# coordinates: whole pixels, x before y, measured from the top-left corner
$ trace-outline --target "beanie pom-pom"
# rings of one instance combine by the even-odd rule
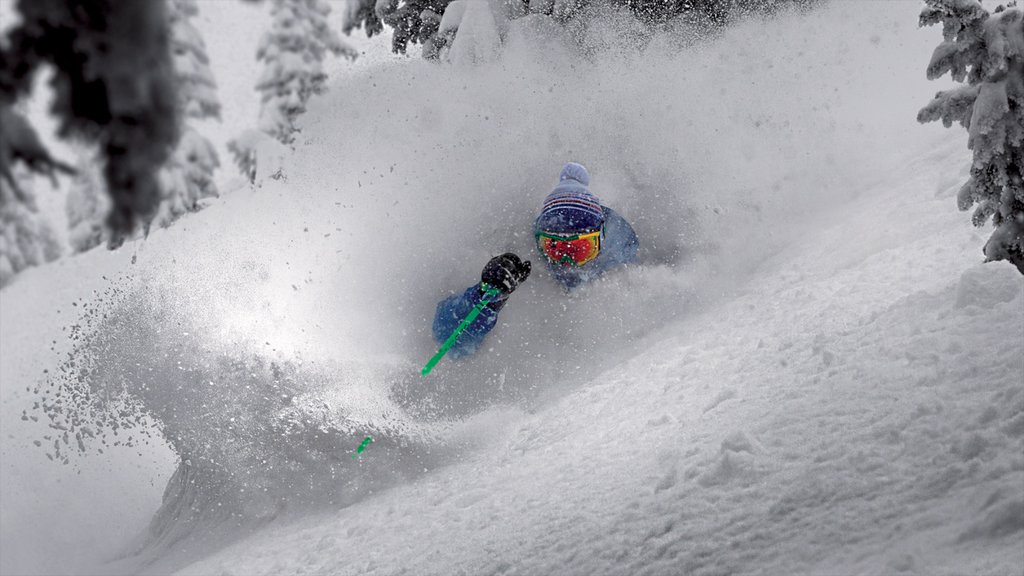
[[[560,181],[564,181],[570,179],[578,182],[585,186],[589,186],[589,173],[583,165],[574,162],[570,162],[565,165],[562,170],[560,176]]]

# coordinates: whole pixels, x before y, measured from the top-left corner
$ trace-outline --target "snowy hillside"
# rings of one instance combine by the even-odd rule
[[[609,40],[630,34],[621,21],[593,33],[586,59],[545,34],[542,20],[516,21],[498,62],[443,67],[414,59],[358,68],[313,103],[279,176],[221,198],[207,209],[118,252],[97,251],[28,271],[0,294],[1,572],[5,574],[99,573],[264,574],[1023,574],[1024,557],[1024,280],[1008,263],[981,264],[984,237],[955,206],[969,160],[963,133],[915,123],[915,113],[941,85],[924,81],[924,68],[940,33],[916,28],[917,2],[836,2],[809,12],[738,25],[713,42],[694,47],[659,37],[640,55]],[[635,225],[644,263],[566,296],[540,266],[507,304],[483,354],[458,362],[445,359],[427,379],[418,370],[436,349],[429,328],[437,300],[474,282],[488,257],[509,250],[537,259],[529,226],[565,160],[587,164],[596,194]],[[366,434],[376,438],[357,459],[352,454]]]

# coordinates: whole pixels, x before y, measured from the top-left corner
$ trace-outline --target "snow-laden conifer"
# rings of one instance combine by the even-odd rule
[[[19,184],[19,179],[14,176],[15,163],[19,162],[34,172],[47,175],[53,179],[58,172],[69,174],[73,171],[69,166],[52,157],[25,116],[12,106],[4,105],[0,100],[0,179],[4,179],[16,198],[22,195]]]
[[[75,168],[76,172],[65,200],[65,211],[68,223],[68,242],[72,251],[76,253],[88,251],[108,240],[108,235],[102,224],[104,216],[109,209],[109,201],[105,193],[106,187],[99,167],[100,155],[93,150],[81,147]]]
[[[0,286],[8,284],[18,272],[28,267],[38,265],[60,256],[60,249],[51,229],[37,209],[33,174],[47,174],[56,184],[55,173],[70,173],[72,168],[52,158],[25,117],[13,107],[0,105]]]
[[[181,137],[173,154],[160,173],[161,202],[152,224],[165,227],[185,213],[198,210],[203,199],[218,196],[213,177],[214,172],[219,166],[219,159],[213,144],[189,124],[191,120],[220,119],[220,105],[216,95],[216,84],[211,71],[204,41],[190,20],[199,13],[195,0],[169,0],[169,10],[171,33],[171,49],[177,84],[178,106],[181,113]]]
[[[447,59],[456,64],[474,64],[494,60],[500,51],[501,42],[496,22],[492,12],[489,0],[454,0],[446,12],[442,28],[446,33],[457,31],[453,36]],[[450,12],[458,12],[458,20],[449,24],[448,21],[456,19],[448,17]],[[456,2],[464,5],[465,9],[457,9]]]
[[[173,156],[160,175],[163,197],[157,213],[153,221],[155,225],[166,226],[185,213],[197,211],[203,207],[202,200],[218,196],[212,175],[219,164],[215,148],[211,142],[190,126],[185,126],[181,138]]]
[[[976,0],[927,0],[919,21],[922,26],[942,23],[944,40],[935,50],[927,69],[928,79],[939,78],[948,72],[953,79],[966,85],[940,92],[917,114],[920,122],[940,120],[948,127],[957,121],[968,130],[968,148],[974,152],[969,178],[958,193],[958,205],[962,211],[976,206],[971,220],[977,226],[982,226],[991,218],[996,229],[983,249],[987,260],[1008,260],[1024,275],[1024,11],[1016,7],[999,7],[991,14]]]
[[[322,64],[328,52],[355,59],[357,53],[352,47],[343,42],[338,34],[329,27],[326,20],[330,10],[329,4],[323,0],[274,0],[271,9],[272,20],[270,30],[263,35],[258,46],[257,59],[265,65],[256,87],[263,97],[258,128],[285,144],[292,144],[297,130],[296,119],[305,111],[307,103],[311,97],[324,91],[326,76]]]
[[[214,118],[219,119],[221,107],[216,94],[217,86],[211,70],[204,40],[191,21],[199,12],[196,0],[169,0],[169,18],[171,29],[171,48],[179,101],[186,117],[198,119]]]
[[[38,265],[55,259],[60,256],[60,249],[52,230],[37,209],[33,184],[33,174],[25,164],[17,164],[10,171],[10,178],[0,178],[0,287],[10,283],[17,273],[28,267]]]
[[[76,136],[97,144],[103,155],[104,173],[112,203],[106,223],[117,237],[126,234],[154,214],[160,201],[159,170],[171,153],[179,135],[173,73],[169,55],[166,7],[164,0],[134,1],[94,0],[19,0],[17,7],[21,19],[0,46],[0,108],[7,107],[31,90],[34,73],[43,64],[53,65],[54,104],[51,109],[59,121],[61,136]],[[10,123],[0,124],[1,140],[11,138]],[[0,172],[11,173],[10,164],[4,164]]]
[[[235,163],[241,174],[247,178],[251,182],[255,182],[257,167],[257,153],[261,142],[269,136],[257,130],[247,130],[227,143],[227,148],[232,155]]]

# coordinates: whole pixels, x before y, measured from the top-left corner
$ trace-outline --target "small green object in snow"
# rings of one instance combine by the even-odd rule
[[[458,338],[462,333],[479,315],[486,306],[500,294],[499,289],[482,283],[481,285],[485,292],[482,298],[470,311],[440,348],[436,354],[432,357],[421,371],[421,375],[425,376],[428,375],[445,354],[455,343]]]
[[[352,455],[352,459],[357,459],[357,456],[362,453],[365,449],[367,445],[373,441],[372,437],[367,436],[362,442],[357,449],[356,453]]]

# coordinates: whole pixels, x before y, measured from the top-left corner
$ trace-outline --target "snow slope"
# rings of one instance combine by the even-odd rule
[[[339,82],[310,109],[301,142],[277,178],[240,191],[127,253],[94,255],[32,271],[2,293],[2,572],[180,572],[187,574],[658,574],[797,573],[1018,574],[1024,570],[1024,282],[1008,265],[979,265],[982,239],[954,204],[968,159],[963,134],[913,123],[916,110],[936,88],[922,78],[937,32],[915,30],[917,3],[848,3],[735,28],[712,44],[689,50],[657,38],[641,57],[609,44],[582,60],[538,33],[539,21],[517,23],[501,61],[476,67],[440,67],[413,60],[370,68]],[[563,161],[572,158],[589,165],[598,196],[633,222],[644,243],[644,264],[566,297],[538,270],[504,309],[487,354],[463,363],[443,362],[427,380],[417,370],[434,350],[428,327],[436,300],[471,283],[488,256],[510,249],[531,254],[530,221]],[[130,397],[119,425],[134,425],[151,446],[95,453],[109,426],[62,467],[31,444],[44,432],[21,412],[72,423],[84,405],[32,411],[32,401],[81,386]],[[175,463],[166,446],[187,457],[147,539],[128,542],[149,516]],[[67,321],[52,306],[82,297],[99,313]],[[379,437],[357,461],[348,457],[365,433]],[[67,350],[87,362],[87,373],[56,360]],[[76,321],[82,328],[69,340],[58,327]],[[118,550],[137,553],[104,565]],[[594,46],[610,37],[592,29]]]
[[[181,572],[185,574],[735,574],[1019,574],[1024,566],[1024,396],[1020,344],[1024,336],[1022,280],[1010,266],[965,266],[981,245],[944,206],[950,193],[937,197],[924,177],[901,183],[883,183],[850,209],[842,226],[817,233],[750,284],[741,296],[665,330],[644,352],[603,374],[600,379],[522,418],[485,431],[486,441],[457,462],[347,508],[280,525]],[[925,207],[922,225],[905,226],[891,198],[902,198],[897,208]],[[850,249],[851,233],[872,233],[876,246]],[[943,154],[921,159],[929,167],[961,153],[948,147]]]

